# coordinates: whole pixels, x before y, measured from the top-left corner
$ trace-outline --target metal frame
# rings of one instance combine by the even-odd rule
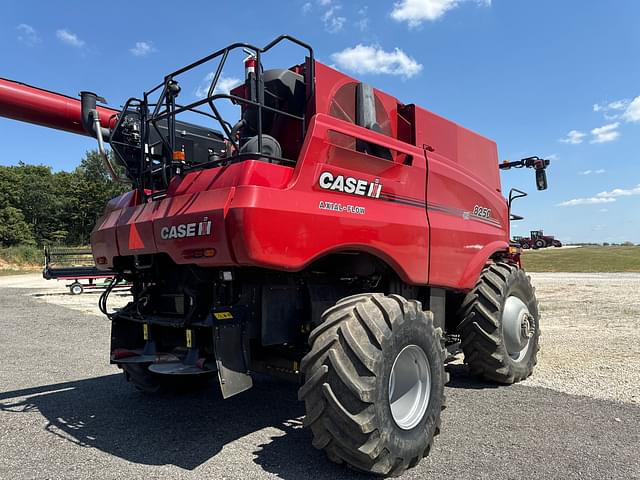
[[[301,122],[301,133],[303,137],[306,126],[305,114],[299,116],[267,106],[264,102],[264,86],[262,62],[262,55],[281,43],[287,41],[308,50],[308,70],[305,75],[305,83],[308,100],[314,97],[315,89],[315,70],[313,49],[307,44],[289,35],[281,35],[262,48],[246,43],[234,43],[173,72],[165,76],[164,81],[143,94],[143,99],[131,98],[125,103],[115,128],[114,133],[120,129],[127,112],[136,112],[140,117],[140,165],[137,186],[142,198],[146,198],[144,178],[149,175],[150,179],[160,171],[166,189],[172,176],[182,171],[205,168],[219,164],[219,160],[202,163],[192,167],[187,167],[170,159],[153,155],[149,145],[150,128],[154,129],[168,152],[175,151],[175,128],[177,115],[189,111],[209,117],[218,122],[228,140],[233,144],[236,153],[224,160],[228,163],[240,161],[248,157],[260,157],[271,161],[275,160],[285,163],[295,163],[295,160],[262,154],[263,146],[262,116],[264,110],[288,117]],[[253,80],[256,94],[256,99],[245,99],[232,94],[214,93],[230,52],[240,48],[253,54],[256,60],[255,76]],[[232,127],[222,116],[214,103],[221,99],[227,99],[239,104],[257,107],[257,121],[258,153],[238,153],[239,148],[232,134]],[[215,59],[220,59],[208,90],[206,97],[186,105],[176,104],[176,77]],[[158,122],[166,119],[168,135],[161,133]],[[151,95],[160,90],[160,97],[153,103],[149,103]],[[122,142],[114,141],[111,145],[119,156],[118,148]],[[204,105],[208,105],[212,113],[198,109]],[[153,160],[162,160],[162,166],[153,165]],[[162,196],[162,191],[155,194]]]

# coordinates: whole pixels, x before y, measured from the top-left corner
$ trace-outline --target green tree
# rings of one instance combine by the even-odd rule
[[[127,184],[112,182],[98,152],[94,150],[86,153],[79,166],[72,172],[52,172],[50,167],[42,165],[29,165],[22,162],[15,166],[0,166],[0,219],[1,224],[0,245],[12,245],[18,243],[65,243],[69,245],[87,244],[92,229],[96,220],[103,212],[107,202],[130,188]]]
[[[20,244],[31,245],[35,245],[35,240],[30,226],[25,220],[24,216],[20,210],[10,205],[0,209],[0,244],[7,246],[11,246]]]

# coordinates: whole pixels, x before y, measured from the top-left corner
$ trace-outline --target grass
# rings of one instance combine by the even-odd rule
[[[20,246],[4,247],[0,247],[0,270],[12,271],[19,270],[27,270],[42,266],[43,261],[43,251],[40,247],[27,245],[18,245]]]
[[[577,248],[565,249],[556,249],[552,248],[536,251],[525,251],[522,260],[525,270],[533,272],[602,272],[606,273],[627,272],[640,272],[640,246],[586,246]]]
[[[0,247],[0,275],[11,275],[25,273],[31,273],[42,270],[44,261],[44,253],[43,248],[37,246],[27,245],[20,245],[9,247]],[[57,248],[71,252],[75,250],[86,250],[91,248],[87,246],[75,246],[71,247],[59,247]],[[90,255],[87,257],[92,261]]]

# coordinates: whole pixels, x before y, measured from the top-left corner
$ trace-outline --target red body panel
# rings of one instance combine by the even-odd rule
[[[114,224],[113,216],[118,210],[109,212],[100,219],[92,235],[94,256],[107,258],[106,266],[112,266],[113,256],[150,253],[157,251],[166,252],[177,263],[195,263],[208,266],[250,265],[289,270],[299,270],[326,253],[342,251],[365,251],[380,257],[394,267],[407,282],[425,284],[428,280],[428,228],[425,208],[409,207],[404,204],[322,190],[318,185],[318,177],[323,171],[352,176],[371,181],[380,180],[385,191],[419,197],[426,187],[426,166],[423,151],[373,132],[368,132],[371,136],[416,156],[414,166],[401,165],[357,152],[350,152],[353,157],[359,157],[367,172],[345,168],[335,150],[343,150],[327,141],[328,130],[360,135],[361,128],[319,113],[311,123],[299,162],[294,168],[250,160],[228,166],[195,172],[175,181],[180,184],[171,187],[165,199],[119,209],[120,217]],[[212,236],[165,240],[160,240],[160,230],[166,226],[202,221],[206,218],[212,220]],[[319,208],[320,201],[347,204],[364,208],[365,214],[329,212]],[[185,258],[184,251],[197,248],[216,248],[215,257],[197,259]],[[132,222],[145,242],[144,248],[129,249]]]
[[[473,287],[488,257],[498,250],[506,250],[508,246],[508,210],[505,200],[500,192],[500,181],[497,166],[497,148],[495,143],[434,114],[416,106],[415,113],[417,143],[429,145],[428,161],[429,173],[427,196],[432,240],[431,245],[431,256],[430,283],[434,285],[453,286],[451,282],[455,279],[455,286],[462,289]]]

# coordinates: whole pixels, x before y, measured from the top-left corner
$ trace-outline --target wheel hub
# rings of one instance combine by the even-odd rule
[[[513,296],[509,296],[506,301],[504,306],[502,318],[502,324],[504,340],[506,349],[510,357],[517,362],[523,359],[528,351],[530,340],[533,336],[535,332],[535,319],[530,313],[525,303],[520,298]]]
[[[533,335],[534,331],[532,324],[533,317],[527,313],[522,316],[521,323],[521,339],[526,340],[530,339]]]
[[[395,359],[390,373],[388,393],[392,416],[396,424],[403,430],[409,430],[415,427],[423,418],[429,404],[431,385],[431,378],[430,365],[424,350],[416,345],[408,345],[402,349]]]

